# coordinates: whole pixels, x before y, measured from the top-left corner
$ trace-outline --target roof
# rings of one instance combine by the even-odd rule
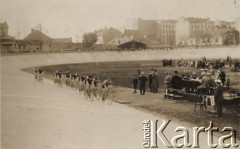
[[[145,44],[146,40],[142,40],[139,38],[127,37],[123,37],[125,38],[116,38],[112,40],[109,42],[107,43],[110,45],[118,45],[126,43],[135,40],[133,41],[144,42]]]
[[[172,20],[168,19],[169,20],[158,20],[159,23],[176,23],[177,21],[176,20]]]
[[[31,33],[26,36],[23,40],[30,41],[37,41],[48,42],[52,40],[52,39],[40,31],[38,30],[32,29]]]
[[[210,22],[210,18],[200,18],[190,17],[188,18],[183,18],[186,20],[190,22],[191,23],[201,23],[212,22],[211,20]]]
[[[15,38],[11,36],[7,35],[9,36],[1,36],[1,40],[15,40]]]
[[[107,43],[107,44],[112,45],[119,45],[133,40],[136,41],[146,44],[159,44],[159,41],[155,38],[140,36],[136,36],[138,37],[131,36],[133,37],[126,37],[120,38],[116,38]]]
[[[120,46],[128,43],[135,42],[133,43],[138,43],[143,45],[147,45],[146,44],[140,41],[137,41],[133,39],[128,41],[123,43],[122,43],[117,46]]]

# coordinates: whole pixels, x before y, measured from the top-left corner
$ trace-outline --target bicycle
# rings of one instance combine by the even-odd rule
[[[87,99],[85,100],[90,99],[90,101],[93,101],[94,99],[93,88],[91,86],[87,86],[84,91],[83,94],[84,92],[84,98]]]
[[[79,89],[78,89],[80,94],[82,94],[84,91],[86,87],[86,84],[82,83],[79,84]]]
[[[107,99],[107,101],[110,106],[113,102],[116,95],[116,90],[113,88],[106,88],[108,89],[104,89],[102,96],[102,100],[104,103]]]

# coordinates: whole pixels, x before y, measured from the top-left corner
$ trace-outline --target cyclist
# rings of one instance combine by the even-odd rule
[[[38,79],[38,68],[36,67],[34,71],[35,75],[35,81],[39,80]]]
[[[38,68],[38,72],[40,75],[44,73],[44,71],[41,67],[39,70]]]
[[[106,96],[109,96],[109,91],[111,90],[108,90],[112,88],[112,82],[110,78],[107,79],[102,82],[102,96],[103,94],[102,99],[104,102],[106,100]]]
[[[93,86],[93,79],[94,81],[93,76],[88,76],[87,79],[87,83],[89,86]]]
[[[99,87],[100,86],[100,82],[101,82],[98,78],[94,78],[93,82],[95,87]]]
[[[112,88],[112,82],[110,78],[107,79],[102,82],[102,88],[106,89],[111,88]]]
[[[85,83],[86,85],[86,78],[87,78],[86,74],[83,74],[80,78],[81,83]]]
[[[70,71],[66,71],[65,74],[66,80],[65,84],[66,82],[67,87],[69,87],[70,83],[71,75]]]
[[[72,76],[72,87],[76,88],[78,85],[78,74],[76,73],[75,72]]]
[[[38,77],[37,77],[39,82],[42,82],[43,84],[43,80],[44,70],[41,68],[39,68],[38,71]]]

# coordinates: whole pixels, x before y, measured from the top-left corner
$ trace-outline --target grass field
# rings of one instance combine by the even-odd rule
[[[197,72],[201,70],[193,68],[173,67],[162,67],[162,62],[160,61],[128,61],[126,62],[106,62],[96,63],[70,64],[66,64],[49,66],[45,66],[41,67],[45,70],[46,70],[46,74],[50,75],[54,73],[53,72],[57,70],[61,70],[62,72],[69,71],[80,74],[80,75],[84,73],[88,75],[91,75],[100,79],[100,80],[104,80],[108,78],[112,79],[114,85],[131,88],[131,83],[133,75],[137,74],[138,72],[138,68],[139,68],[144,72],[147,77],[151,71],[151,68],[154,68],[158,70],[160,82],[160,90],[163,89],[163,81],[166,75],[167,71],[172,74],[173,74],[176,69],[178,71],[180,75],[185,71],[190,73],[190,75],[193,71]],[[234,87],[240,86],[240,72],[236,73],[237,72],[230,72],[229,69],[225,69],[226,75],[227,73],[227,78],[231,78],[231,85]],[[148,84],[147,87],[148,89]]]

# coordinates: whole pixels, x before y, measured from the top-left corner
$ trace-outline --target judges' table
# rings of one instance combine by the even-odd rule
[[[182,83],[182,87],[185,88],[186,88],[186,92],[194,92],[198,89],[196,88],[202,84],[198,81],[194,80],[183,80]]]

